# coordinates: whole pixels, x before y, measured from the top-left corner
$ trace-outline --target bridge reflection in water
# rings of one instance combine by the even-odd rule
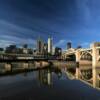
[[[80,80],[88,84],[89,85],[93,86],[94,88],[98,88],[99,90],[100,86],[100,73],[99,75],[100,71],[100,68],[96,68],[92,69],[92,66],[88,64],[83,63],[85,64],[78,64],[77,66],[77,63],[70,61],[72,62],[68,61],[67,64],[66,68],[64,65],[63,69],[64,67],[64,72],[68,74],[66,75],[68,75],[70,79],[75,79]],[[93,76],[94,74],[92,73],[95,73],[95,76]],[[68,65],[69,63],[69,67]]]

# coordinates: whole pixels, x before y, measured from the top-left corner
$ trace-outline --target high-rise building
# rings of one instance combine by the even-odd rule
[[[24,43],[23,48],[28,48],[28,46],[29,45],[25,44]]]
[[[45,55],[48,54],[48,45],[49,44],[45,43],[44,44],[43,50],[44,49],[43,51]]]
[[[37,41],[37,53],[39,54],[43,54],[44,42],[43,43],[42,39],[39,38]]]
[[[55,47],[53,47],[52,52],[53,55],[55,55]]]
[[[52,49],[53,43],[51,42],[53,42],[52,39],[53,38],[48,38],[48,53],[52,54]]]
[[[0,48],[0,53],[4,53],[4,48]]]
[[[56,47],[55,50],[55,56],[61,56],[62,52],[62,49],[58,47]]]
[[[67,45],[67,49],[70,49],[71,47],[71,42],[68,42]]]

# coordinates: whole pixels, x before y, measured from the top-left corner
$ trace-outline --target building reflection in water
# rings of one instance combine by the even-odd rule
[[[38,70],[38,78],[41,84],[48,85],[52,85],[53,84],[52,81],[52,74],[55,73],[58,77],[59,79],[62,75],[61,70],[56,68],[48,68],[46,69]]]
[[[41,69],[43,70],[38,70],[38,78],[40,82],[41,83],[47,85],[51,85],[52,78],[52,74],[50,73],[52,73],[50,69]]]

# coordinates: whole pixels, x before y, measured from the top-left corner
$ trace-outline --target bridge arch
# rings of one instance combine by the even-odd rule
[[[92,61],[92,56],[90,52],[86,51],[82,52],[82,54],[80,56],[80,60],[85,60]]]
[[[100,55],[97,59],[98,62],[100,62]]]
[[[71,54],[66,56],[66,61],[76,61],[76,55],[75,54]]]
[[[80,73],[81,79],[82,79],[89,82],[90,81],[91,83],[92,79],[92,69],[87,69],[89,70],[81,70]]]

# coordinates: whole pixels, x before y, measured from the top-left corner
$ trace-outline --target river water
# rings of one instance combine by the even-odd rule
[[[70,80],[67,76],[63,71],[56,68],[47,68],[45,69],[38,70],[31,72],[23,73],[15,75],[11,75],[0,77],[0,100],[100,100],[100,90],[95,89],[89,86],[78,80]]]

